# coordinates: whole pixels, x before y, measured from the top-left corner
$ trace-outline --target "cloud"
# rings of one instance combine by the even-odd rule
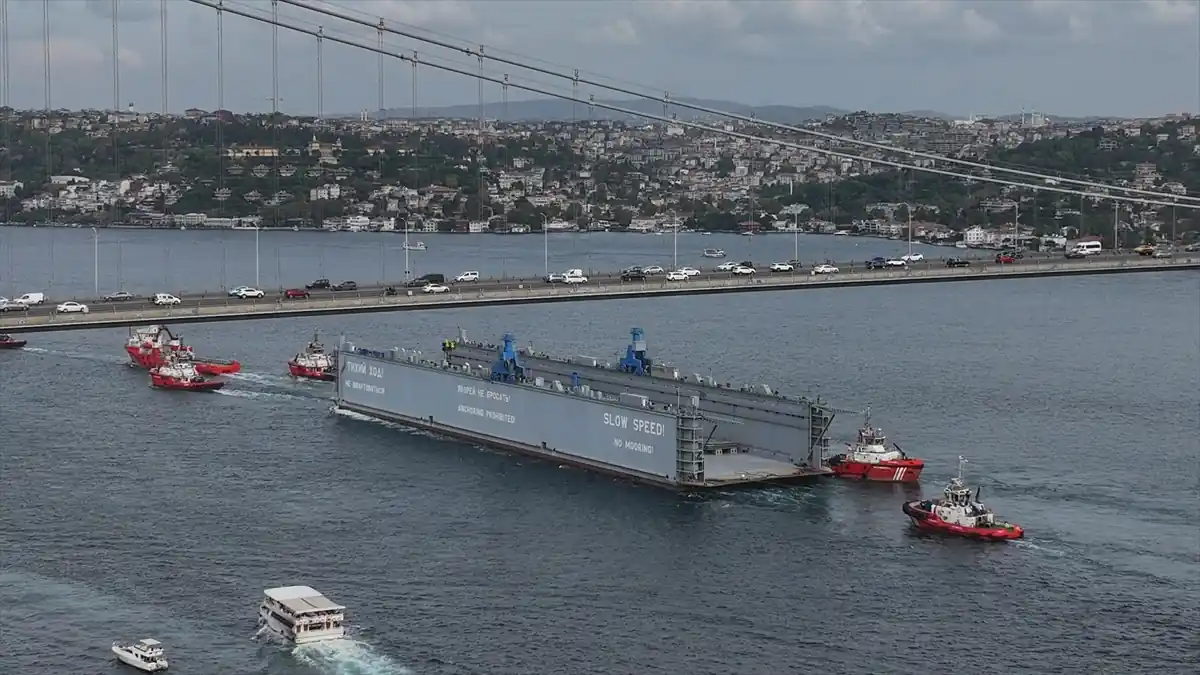
[[[626,17],[601,26],[598,30],[588,30],[583,35],[584,40],[596,44],[606,44],[624,46],[636,45],[639,41],[639,34],[633,23]]]
[[[111,47],[104,48],[92,41],[73,38],[52,38],[50,44],[50,61],[52,72],[76,71],[96,75],[108,72],[112,65]],[[21,39],[10,44],[10,58],[14,67],[41,72],[45,62],[45,52],[43,43],[39,40]],[[139,69],[145,67],[145,61],[139,52],[121,46],[118,52],[120,66],[124,69]]]
[[[1193,26],[1200,15],[1200,1],[1196,0],[1143,0],[1142,4],[1146,7],[1148,15],[1152,20],[1164,23],[1183,23],[1190,22]]]

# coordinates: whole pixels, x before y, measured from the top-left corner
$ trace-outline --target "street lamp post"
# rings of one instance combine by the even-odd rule
[[[93,239],[94,259],[93,263],[94,271],[94,298],[99,298],[99,267],[98,244],[98,229],[92,226]]]
[[[673,229],[673,269],[678,270],[678,242],[679,224],[675,210],[671,210]]]
[[[548,227],[547,229],[548,219],[545,213],[542,213],[543,225],[544,251],[544,272],[547,277],[549,275],[548,252]]]
[[[257,225],[255,227],[255,288],[260,288],[260,245],[259,232],[261,226]]]

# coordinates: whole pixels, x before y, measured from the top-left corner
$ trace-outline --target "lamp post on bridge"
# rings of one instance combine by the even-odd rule
[[[91,227],[93,238],[94,259],[93,263],[94,271],[94,299],[98,299],[100,297],[99,288],[99,267],[98,244],[98,231],[96,227]]]
[[[255,229],[255,287],[256,289],[260,287],[260,243],[259,234],[261,226],[256,224]]]
[[[545,213],[542,213],[543,225],[544,251],[544,273],[547,277],[549,276],[548,253],[548,218]]]

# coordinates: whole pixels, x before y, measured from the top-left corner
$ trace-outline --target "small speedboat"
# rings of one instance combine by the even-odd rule
[[[726,257],[726,253],[724,250],[712,248],[706,248],[703,252],[703,257],[714,258],[722,258]]]
[[[155,388],[188,391],[214,391],[220,389],[225,385],[224,381],[203,375],[191,364],[185,361],[175,361],[150,370],[151,386]]]
[[[997,520],[993,512],[978,499],[979,488],[973,499],[970,488],[964,483],[962,476],[965,459],[960,456],[958,476],[952,479],[945,489],[943,498],[905,502],[902,508],[905,514],[910,517],[913,525],[920,530],[967,538],[994,541],[1022,539],[1024,532],[1019,525]]]
[[[404,243],[402,247],[404,250],[415,251],[426,251],[427,248],[424,242],[417,242],[412,244]]]
[[[159,641],[151,639],[144,639],[131,643],[119,641],[113,643],[111,649],[121,662],[145,672],[165,671],[169,666],[162,645]]]
[[[27,342],[28,341],[15,339],[7,334],[0,334],[0,349],[20,349],[26,346]]]
[[[322,381],[334,381],[336,377],[335,358],[327,353],[319,338],[318,334],[314,332],[313,340],[308,343],[305,349],[288,362],[289,373],[294,377]]]

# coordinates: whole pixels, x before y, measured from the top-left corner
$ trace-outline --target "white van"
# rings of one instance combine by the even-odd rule
[[[1077,242],[1071,249],[1074,252],[1082,253],[1086,255],[1094,255],[1100,253],[1102,250],[1102,245],[1100,241]]]
[[[480,277],[479,271],[466,271],[457,276],[454,280],[456,282],[478,282]]]
[[[156,293],[153,302],[156,305],[177,305],[181,303],[180,299],[170,294],[164,293]]]
[[[27,293],[13,300],[12,302],[29,306],[36,305],[42,305],[45,301],[45,294],[41,292],[35,292],[31,293]]]

